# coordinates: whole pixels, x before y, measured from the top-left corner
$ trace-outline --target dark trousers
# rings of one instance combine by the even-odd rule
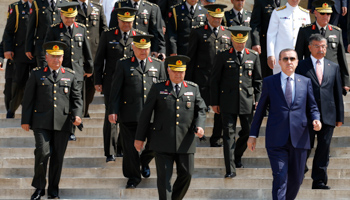
[[[89,107],[89,106],[92,102],[94,97],[95,92],[94,81],[94,75],[93,75],[90,77],[85,78],[85,93],[84,112],[84,117],[90,116],[89,115],[89,111],[88,113]]]
[[[32,182],[32,186],[38,189],[45,189],[46,183],[46,176],[48,159],[50,158],[49,178],[48,179],[48,195],[53,196],[59,196],[59,184],[61,175],[64,156],[68,142],[70,134],[69,132],[48,130],[40,129],[34,129],[35,144],[35,148],[36,147],[34,152],[35,156],[34,177]]]
[[[214,123],[212,135],[210,138],[210,143],[212,146],[216,146],[215,145],[220,143],[219,141],[222,137],[222,119],[221,114],[216,114],[215,112],[214,117]]]
[[[28,79],[30,70],[34,68],[35,67],[35,63],[25,63],[15,60],[14,62],[14,66],[13,79],[11,92],[12,94],[9,110],[13,113],[17,110],[21,103],[23,98],[25,86]]]
[[[5,106],[7,111],[9,110],[10,104],[12,97],[12,88],[13,76],[13,72],[14,68],[13,63],[11,60],[7,60],[5,74],[5,84],[3,94],[4,94],[4,98]]]
[[[267,63],[267,54],[266,47],[267,49],[266,42],[266,37],[260,37],[261,45],[261,54],[259,55],[261,66],[262,78],[264,78],[273,74],[273,70],[270,68],[269,67]]]
[[[108,119],[108,114],[109,112],[108,107],[109,95],[104,95],[105,111],[105,115],[103,129],[104,150],[105,156],[116,155],[117,151],[118,143],[117,141],[119,137],[119,134],[117,128],[117,124],[111,124]]]
[[[335,127],[324,124],[322,124],[322,129],[319,131],[315,132],[311,126],[309,128],[311,146],[313,149],[315,138],[316,133],[317,135],[317,145],[313,161],[312,174],[311,176],[314,182],[322,181],[323,183],[327,184],[328,178],[327,173],[327,169],[329,162],[329,157],[331,140],[333,135],[333,132]]]
[[[302,149],[294,148],[289,139],[285,146],[279,147],[268,147],[267,152],[272,170],[273,174],[273,183],[272,192],[273,200],[294,200],[298,193],[299,189],[304,177],[304,169],[306,161],[307,151],[306,149]]]
[[[222,112],[223,132],[223,146],[225,165],[226,169],[226,173],[235,173],[236,169],[234,163],[236,155],[239,162],[243,154],[247,147],[247,141],[249,137],[249,134],[251,126],[252,118],[252,114],[239,115],[235,114],[227,113]],[[237,117],[241,118],[240,119],[242,129],[240,132],[239,138],[236,143],[235,137],[236,135],[236,127]]]
[[[157,173],[157,185],[159,197],[160,200],[179,200],[183,199],[190,185],[191,180],[194,169],[194,153],[186,154],[166,153],[156,152],[155,157]],[[174,162],[176,163],[177,177],[172,188],[171,184],[171,180],[173,172],[173,168]]]

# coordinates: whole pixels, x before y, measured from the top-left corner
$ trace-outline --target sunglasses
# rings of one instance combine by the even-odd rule
[[[318,13],[321,15],[331,15],[331,13]]]
[[[287,62],[289,60],[292,62],[296,60],[296,58],[294,57],[284,57],[281,59],[285,62]]]

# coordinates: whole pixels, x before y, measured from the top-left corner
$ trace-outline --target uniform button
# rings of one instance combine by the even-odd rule
[[[240,73],[240,76],[242,76],[242,73]]]
[[[128,47],[124,47],[124,50],[128,49],[126,48]]]
[[[224,93],[224,91],[221,92]]]
[[[57,107],[56,103],[55,105],[54,103],[54,107]]]
[[[18,44],[15,44],[15,46],[18,46]]]
[[[88,37],[87,35],[87,39],[90,39],[89,35]]]
[[[74,52],[71,52],[71,55],[74,55]]]
[[[63,41],[63,39],[60,40]]]
[[[75,59],[71,59],[72,63],[74,60]]]
[[[179,99],[177,99],[177,102],[179,102]]]
[[[143,74],[144,77],[147,75]]]
[[[88,21],[88,18],[85,19]]]
[[[35,38],[38,39],[39,39],[39,37]]]
[[[265,37],[264,33],[263,36],[264,37]]]
[[[45,85],[43,82],[42,85]]]
[[[54,15],[57,13],[53,12]]]
[[[73,41],[73,39],[70,40]]]
[[[103,74],[106,75],[106,73]]]
[[[133,74],[130,75],[133,76]]]
[[[54,100],[57,100],[56,96],[55,98],[54,96]]]
[[[136,20],[137,19],[140,17],[136,16]]]
[[[53,93],[56,94],[56,90],[54,90]]]
[[[240,66],[240,69],[242,69],[242,66]]]
[[[216,46],[216,49],[218,49],[218,46]]]
[[[144,95],[144,99],[145,98],[148,96]]]
[[[72,48],[74,48],[74,45],[71,45]]]
[[[125,104],[128,102],[124,101],[124,105]]]
[[[124,54],[124,57],[126,57],[126,54]]]
[[[242,83],[242,80],[240,80],[239,83]]]
[[[111,48],[114,49],[114,46]]]
[[[177,111],[180,107],[178,106],[176,107]]]
[[[137,25],[138,25],[138,22],[134,23]]]
[[[37,110],[34,110],[34,112],[37,112]]]
[[[176,117],[179,117],[181,115],[177,114]]]
[[[89,30],[87,30],[87,33],[89,33]]]
[[[21,18],[24,19],[24,17]]]
[[[191,20],[194,21],[194,19]]]
[[[155,128],[152,129],[155,130]]]
[[[55,20],[55,18],[52,19]]]
[[[199,68],[199,64],[197,67]]]
[[[228,67],[231,68],[231,65]]]
[[[243,88],[239,88],[240,92],[242,89]]]
[[[147,90],[147,88],[144,88],[144,90]]]
[[[56,85],[58,84],[54,84],[54,87],[58,86]]]
[[[146,81],[143,81],[143,83],[146,83]]]
[[[176,122],[176,125],[179,125],[179,122]]]
[[[87,25],[86,23],[86,27],[89,27],[88,23]]]

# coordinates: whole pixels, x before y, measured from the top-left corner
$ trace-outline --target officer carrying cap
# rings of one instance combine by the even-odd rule
[[[316,11],[318,11],[320,13],[332,13],[332,6],[333,6],[335,2],[332,0],[315,0],[317,1],[313,1],[312,6],[314,6]]]
[[[78,13],[77,8],[77,6],[80,4],[77,2],[64,2],[60,4],[56,7],[61,8],[61,13],[66,17],[76,17],[77,13]]]
[[[168,64],[168,67],[173,71],[186,71],[186,62],[189,62],[190,60],[190,58],[186,56],[180,55],[176,55],[178,56],[171,56],[166,58],[165,60]]]
[[[135,36],[131,36],[132,39],[133,37],[133,42],[136,47],[141,49],[145,49],[150,48],[151,44],[150,39],[153,38],[153,35],[137,35]]]
[[[227,28],[230,32],[231,30],[231,37],[233,41],[239,43],[243,43],[247,41],[249,36],[249,32],[251,29],[250,27],[242,26],[232,26],[228,28]]]
[[[115,10],[117,11],[118,19],[119,19],[126,22],[132,22],[134,19],[137,11],[138,10],[133,8],[127,7],[123,7],[121,8],[116,8]]]
[[[204,6],[207,10],[209,15],[216,18],[220,18],[224,17],[224,8],[228,7],[227,6],[222,4],[210,4],[205,6]]]
[[[64,54],[64,50],[65,48],[66,50],[67,46],[65,43],[56,41],[50,41],[52,42],[47,42],[44,44],[43,45],[43,50],[44,48],[46,52],[51,55],[62,55]]]

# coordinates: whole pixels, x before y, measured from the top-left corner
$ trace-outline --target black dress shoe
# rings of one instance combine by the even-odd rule
[[[123,153],[118,153],[117,152],[116,157],[123,157]]]
[[[150,169],[148,165],[146,166],[142,166],[141,169],[141,173],[144,178],[149,178],[150,176]]]
[[[222,145],[221,144],[213,143],[215,144],[211,144],[210,147],[222,147]]]
[[[69,138],[69,141],[76,141],[76,136],[73,134],[71,134]]]
[[[238,168],[244,168],[244,165],[240,162],[235,162],[235,167]]]
[[[38,189],[37,188],[31,197],[31,200],[40,200],[41,196],[44,196],[45,194],[45,190]]]
[[[313,182],[312,187],[312,189],[320,189],[327,190],[331,189],[331,187],[326,185],[322,182]]]
[[[234,178],[236,175],[236,173],[227,173],[225,176],[225,178]]]
[[[58,196],[48,196],[48,199],[60,199],[60,197]]]
[[[135,189],[136,187],[136,185],[132,183],[128,183],[126,186],[126,189]]]
[[[15,114],[9,110],[6,115],[6,118],[14,118]]]
[[[108,155],[110,156],[106,156],[106,163],[110,162],[115,161],[115,159],[114,155]]]

